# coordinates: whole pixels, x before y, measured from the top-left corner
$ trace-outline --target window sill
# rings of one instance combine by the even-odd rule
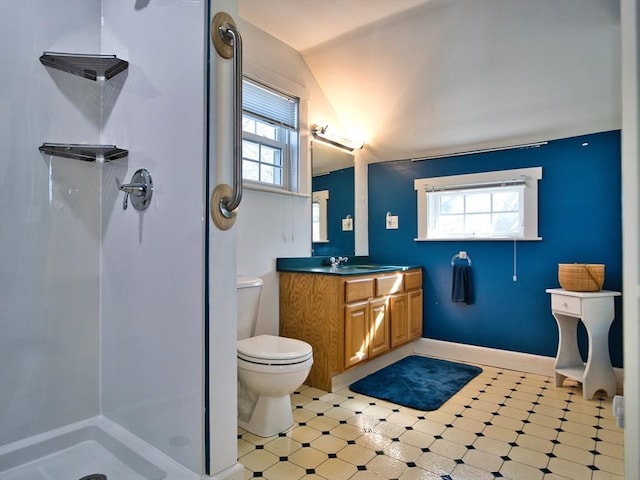
[[[441,241],[450,242],[465,242],[470,241],[474,242],[477,241],[514,241],[514,237],[484,237],[480,238],[466,237],[459,237],[457,238],[437,238],[433,239],[419,238],[414,238],[414,241],[419,242],[437,242]],[[541,237],[524,237],[520,238],[515,238],[515,241],[540,241],[544,239]]]
[[[306,198],[311,198],[310,194],[301,193],[297,192],[292,192],[287,190],[270,187],[256,184],[252,183],[243,182],[243,189],[255,191],[282,195],[287,196],[299,197]]]

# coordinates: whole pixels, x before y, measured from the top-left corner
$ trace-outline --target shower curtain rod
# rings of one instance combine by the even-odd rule
[[[542,142],[537,142],[526,144],[522,144],[510,146],[490,148],[459,152],[455,153],[447,154],[443,154],[431,156],[411,158],[410,161],[414,162],[444,158],[449,157],[462,156],[466,155],[482,153],[486,153],[505,150],[517,149],[532,148],[537,148],[548,144],[547,140]]]

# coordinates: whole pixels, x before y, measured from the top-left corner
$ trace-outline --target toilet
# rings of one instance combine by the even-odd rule
[[[259,278],[239,276],[237,280],[238,318],[237,362],[238,368],[238,425],[247,431],[262,437],[270,437],[285,431],[293,425],[293,420],[290,396],[306,379],[313,363],[312,347],[305,342],[294,339],[269,335],[254,336],[257,318],[260,296],[263,281]]]

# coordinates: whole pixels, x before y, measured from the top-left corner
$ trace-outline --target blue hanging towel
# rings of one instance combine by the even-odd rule
[[[453,264],[452,285],[452,302],[458,302],[468,304],[472,304],[471,266],[465,265]]]

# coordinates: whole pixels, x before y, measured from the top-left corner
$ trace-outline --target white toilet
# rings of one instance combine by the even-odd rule
[[[254,336],[259,304],[262,280],[258,278],[238,276],[237,280],[238,310],[238,332],[237,353],[238,375],[238,425],[257,436],[268,437],[281,433],[293,425],[293,421],[290,396],[305,380],[313,364],[312,347],[305,342],[299,340],[269,335]]]

